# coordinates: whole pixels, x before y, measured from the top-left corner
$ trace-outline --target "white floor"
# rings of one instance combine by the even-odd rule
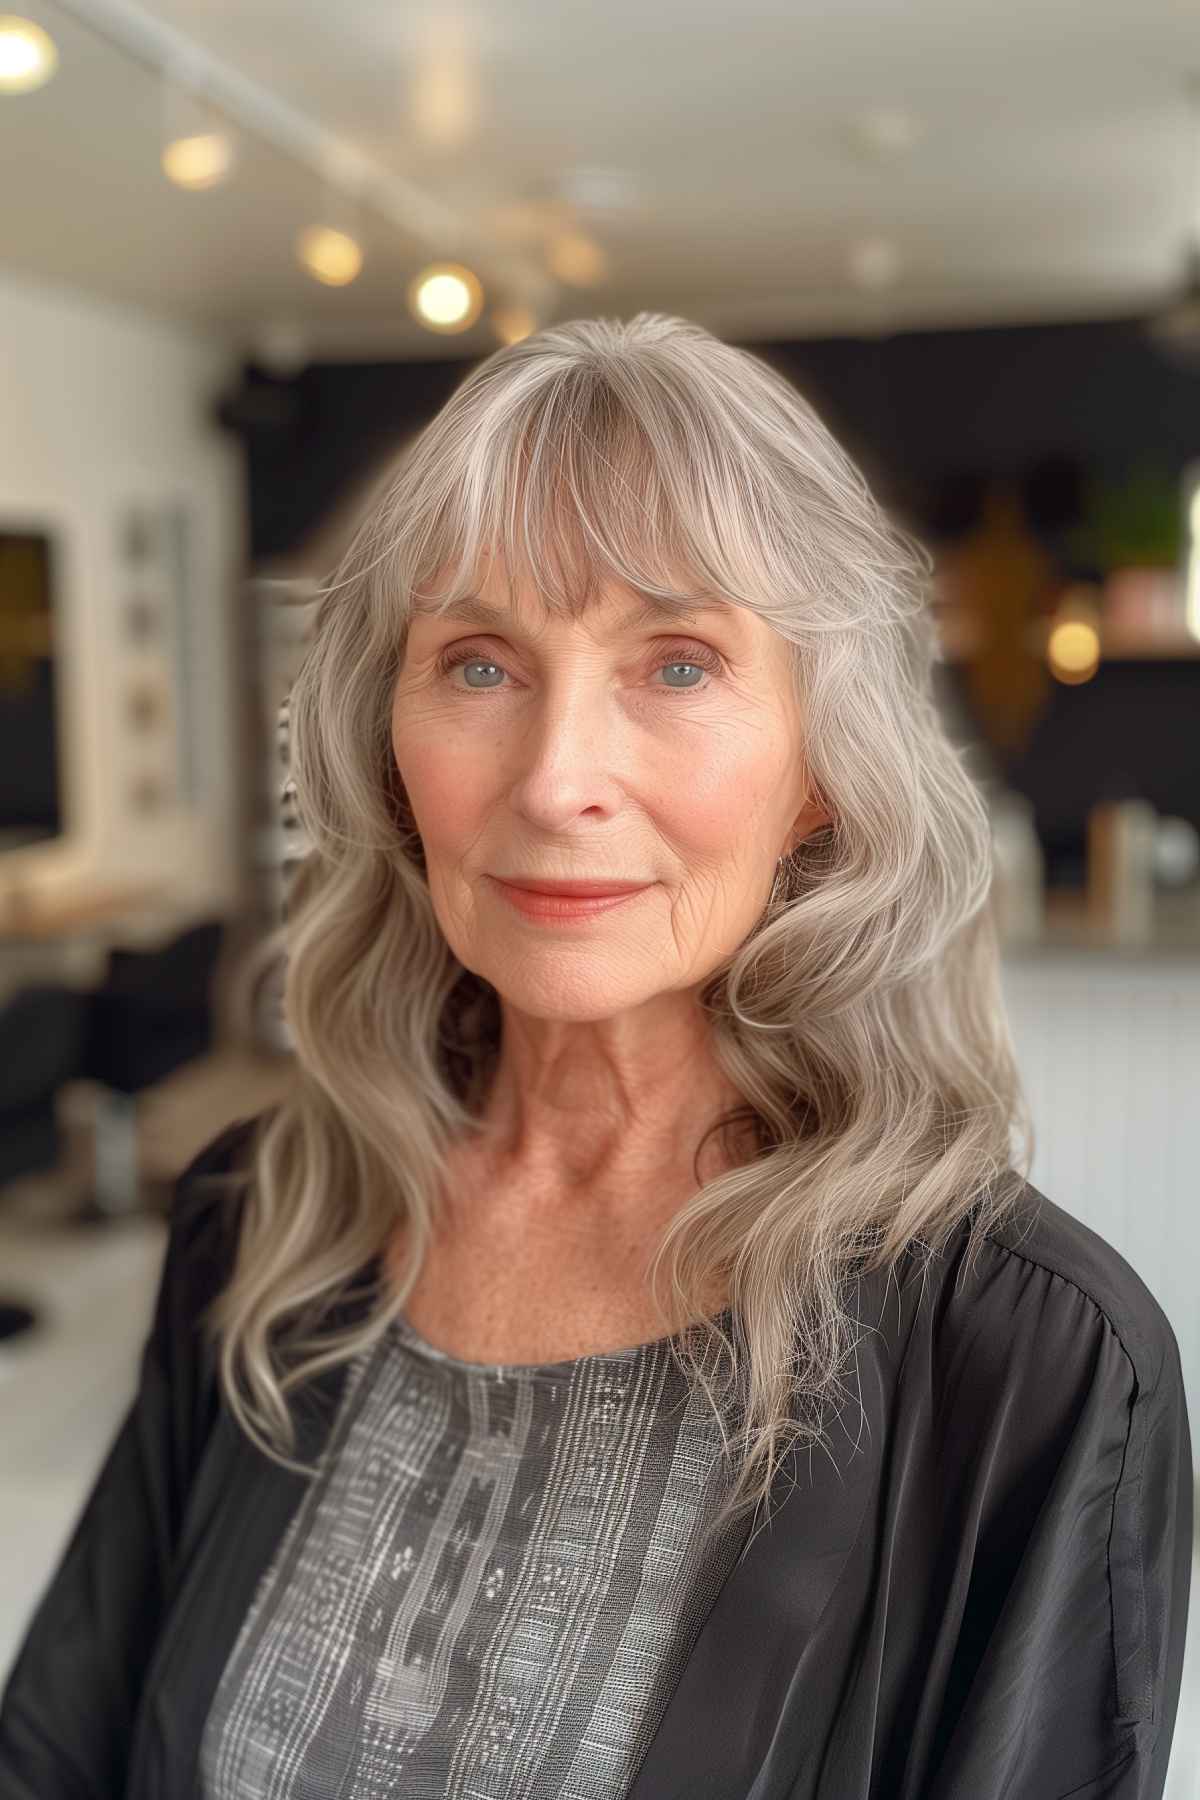
[[[28,1223],[0,1223],[0,1261],[4,1290],[33,1295],[45,1312],[42,1327],[0,1348],[0,1443],[5,1448],[0,1480],[0,1670],[8,1669],[39,1591],[68,1538],[71,1527],[135,1388],[141,1346],[148,1327],[166,1229],[160,1221],[123,1225],[94,1235],[68,1238]]]
[[[54,1220],[63,1203],[64,1188],[38,1182],[6,1191],[0,1204],[0,1290],[28,1295],[44,1310],[44,1327],[0,1348],[0,1687],[5,1678],[35,1604],[63,1549],[136,1385],[140,1352],[149,1325],[165,1238],[164,1222],[152,1218],[86,1234],[62,1232]],[[234,1058],[217,1060],[157,1094],[142,1120],[143,1162],[163,1174],[176,1170],[223,1125],[269,1101],[278,1085],[279,1067],[249,1065]],[[1194,1562],[1187,1663],[1165,1800],[1199,1800],[1200,1786],[1200,1553]]]

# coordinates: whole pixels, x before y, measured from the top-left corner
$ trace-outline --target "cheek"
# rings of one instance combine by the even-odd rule
[[[761,854],[760,827],[771,818],[783,795],[784,775],[778,755],[763,755],[758,746],[713,740],[704,756],[692,759],[685,779],[671,784],[669,805],[677,835],[697,852],[720,860]]]
[[[409,715],[402,730],[393,725],[392,749],[418,828],[426,845],[438,842],[451,843],[472,833],[475,818],[486,811],[491,799],[487,790],[487,764],[476,755],[455,751],[453,741],[441,734],[435,721],[425,724]]]

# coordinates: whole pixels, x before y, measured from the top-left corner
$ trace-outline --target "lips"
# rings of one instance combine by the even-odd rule
[[[603,880],[569,880],[505,878],[496,877],[508,886],[515,887],[527,892],[571,898],[598,898],[638,891],[650,883]]]

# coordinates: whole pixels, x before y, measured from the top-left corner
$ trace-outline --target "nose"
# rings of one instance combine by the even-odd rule
[[[606,813],[619,805],[622,783],[634,774],[634,753],[630,745],[633,728],[610,698],[581,679],[572,683],[568,691],[546,701],[522,735],[515,753],[517,767],[512,798],[522,814],[552,832],[577,813],[596,807]]]

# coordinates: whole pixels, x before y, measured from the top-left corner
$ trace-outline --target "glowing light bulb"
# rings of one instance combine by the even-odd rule
[[[479,318],[483,305],[483,291],[477,277],[465,266],[453,263],[441,263],[430,266],[418,273],[409,286],[409,305],[415,317],[430,329],[450,333],[468,330]]]
[[[327,285],[338,286],[347,284],[359,274],[363,261],[362,251],[356,240],[348,234],[326,226],[313,225],[301,232],[297,245],[297,252],[302,263],[313,276]]]
[[[0,92],[13,94],[28,92],[41,86],[51,78],[58,66],[58,53],[54,42],[44,29],[32,21],[17,15],[0,15]]]
[[[176,185],[193,190],[210,188],[224,180],[230,171],[233,160],[231,143],[227,135],[213,130],[177,138],[164,146],[161,159],[164,172]]]
[[[1050,632],[1047,649],[1047,656],[1052,673],[1061,681],[1069,685],[1080,684],[1093,676],[1100,661],[1100,639],[1095,627],[1086,621],[1067,619],[1055,625]]]

